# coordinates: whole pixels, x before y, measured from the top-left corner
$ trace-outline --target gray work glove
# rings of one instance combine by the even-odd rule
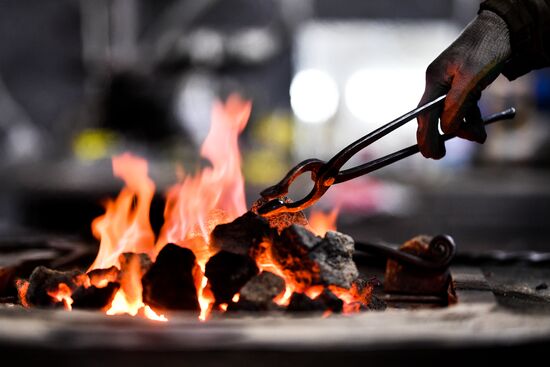
[[[420,105],[424,104],[442,95],[447,94],[444,105],[420,116],[418,122],[417,138],[421,152],[427,158],[439,159],[445,155],[445,147],[438,131],[438,119],[441,119],[441,128],[444,133],[454,133],[462,138],[482,143],[486,140],[486,133],[477,103],[481,96],[481,92],[491,83],[495,80],[500,73],[504,63],[511,57],[511,49],[508,29],[506,23],[495,13],[488,11],[482,11],[463,31],[459,37],[428,66],[426,73],[426,86]]]

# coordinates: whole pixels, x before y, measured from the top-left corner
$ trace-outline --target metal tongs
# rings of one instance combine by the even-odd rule
[[[332,185],[342,183],[374,171],[419,152],[419,146],[416,144],[371,161],[349,169],[341,170],[344,165],[356,154],[366,147],[424,113],[437,107],[444,101],[446,94],[409,112],[362,137],[346,147],[327,162],[317,159],[308,159],[301,162],[291,169],[279,183],[264,190],[260,194],[267,202],[258,208],[258,214],[265,216],[269,216],[285,212],[298,212],[312,205],[319,200]],[[301,175],[307,172],[311,172],[311,178],[314,183],[312,190],[303,199],[293,202],[287,202],[283,199],[288,193],[290,185]],[[500,120],[512,119],[517,111],[513,107],[492,115],[483,120],[486,125]],[[441,136],[446,141],[457,136],[453,134],[445,134]]]

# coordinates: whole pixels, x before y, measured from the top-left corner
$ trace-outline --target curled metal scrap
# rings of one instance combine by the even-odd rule
[[[356,250],[362,252],[374,255],[386,257],[388,259],[394,260],[403,265],[411,266],[417,269],[432,271],[443,271],[448,268],[456,253],[456,246],[452,237],[448,235],[437,235],[430,240],[427,257],[421,257],[401,251],[397,249],[386,245],[364,242],[357,242],[355,245]]]

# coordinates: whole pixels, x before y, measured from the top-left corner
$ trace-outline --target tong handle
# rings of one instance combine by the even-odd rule
[[[335,176],[334,184],[342,183],[347,181],[369,173],[389,165],[402,159],[418,153],[420,150],[418,144],[416,144],[400,150],[356,167],[341,171]],[[516,109],[512,107],[505,110],[491,115],[484,119],[484,124],[487,125],[497,121],[512,119],[516,113]],[[444,134],[442,137],[445,142],[457,136],[454,134]]]
[[[445,100],[446,95],[443,95],[427,103],[412,110],[390,122],[380,127],[366,135],[360,138],[344,148],[325,164],[318,172],[318,176],[328,178],[337,176],[341,167],[345,165],[353,156],[366,147],[409,122],[422,114],[435,108]]]

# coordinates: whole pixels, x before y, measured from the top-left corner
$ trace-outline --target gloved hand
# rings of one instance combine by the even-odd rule
[[[417,139],[420,146],[421,153],[428,158],[439,159],[445,155],[445,147],[438,131],[438,119],[441,119],[441,128],[444,133],[454,133],[463,138],[481,143],[485,142],[486,136],[485,129],[477,103],[481,96],[482,90],[495,80],[500,73],[504,64],[511,56],[511,49],[508,29],[506,23],[495,13],[488,11],[482,11],[475,20],[468,25],[454,43],[450,46],[429,65],[426,72],[426,86],[420,105],[424,104],[442,95],[447,94],[444,105],[418,117]]]

